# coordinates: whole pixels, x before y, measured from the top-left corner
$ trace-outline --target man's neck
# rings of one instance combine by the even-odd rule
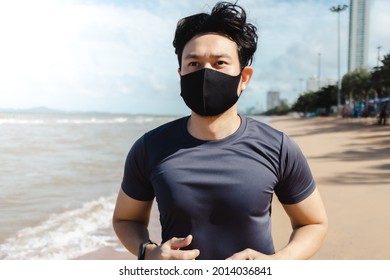
[[[201,140],[220,140],[229,136],[236,132],[240,126],[241,120],[237,113],[236,109],[233,107],[226,112],[218,116],[214,117],[204,117],[193,113],[189,119],[187,125],[187,129],[190,134],[194,137]]]

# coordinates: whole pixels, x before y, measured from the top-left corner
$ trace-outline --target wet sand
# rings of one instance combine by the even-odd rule
[[[329,260],[367,260],[390,259],[390,205],[388,201],[390,197],[390,126],[377,126],[374,119],[314,118],[308,119],[289,117],[272,117],[270,125],[284,132],[297,142],[306,156],[315,178],[326,207],[330,224],[328,236],[322,248],[312,259]],[[289,221],[279,202],[274,198],[273,213],[273,232],[276,249],[283,247],[286,243],[291,232]],[[78,259],[136,259],[132,255],[124,251],[118,242],[114,247],[106,247]],[[154,208],[150,228],[151,238],[156,241],[160,241],[160,229],[157,212]]]

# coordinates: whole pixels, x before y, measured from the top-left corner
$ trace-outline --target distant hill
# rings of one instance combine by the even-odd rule
[[[60,113],[64,111],[49,108],[47,107],[39,106],[41,107],[36,107],[23,109],[7,108],[0,108],[0,112],[7,113]]]

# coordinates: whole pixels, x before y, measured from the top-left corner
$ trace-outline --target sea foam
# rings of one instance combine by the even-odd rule
[[[115,247],[115,237],[106,230],[111,226],[111,220],[116,196],[114,194],[108,197],[102,197],[96,200],[85,203],[80,208],[53,215],[39,225],[22,229],[13,236],[5,240],[4,244],[0,244],[0,259],[25,259],[23,260],[40,259],[46,260],[53,259],[72,259],[106,246],[111,246]]]

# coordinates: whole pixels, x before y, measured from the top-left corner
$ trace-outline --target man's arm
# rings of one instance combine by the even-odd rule
[[[136,256],[138,253],[139,245],[144,242],[149,240],[149,233],[147,228],[149,223],[150,215],[153,201],[142,201],[136,200],[128,196],[120,189],[117,200],[113,216],[113,227],[119,239],[128,250]],[[152,244],[146,245],[145,259],[195,259],[199,254],[199,250],[181,250],[179,249],[189,245],[192,240],[192,236],[190,235],[184,238],[173,238],[158,246]]]
[[[320,195],[317,188],[311,195],[299,203],[290,205],[284,204],[283,206],[290,219],[293,230],[288,243],[284,248],[274,254],[275,255],[268,256],[251,249],[247,249],[237,253],[228,259],[240,260],[245,259],[308,259],[318,251],[325,239],[328,227],[328,221],[325,209]]]
[[[128,250],[135,255],[137,255],[139,246],[141,243],[149,240],[149,233],[147,227],[149,223],[150,215],[153,201],[142,201],[136,200],[126,195],[121,188],[118,195],[113,216],[113,227],[119,239]]]
[[[308,259],[316,253],[324,242],[328,228],[328,221],[326,212],[320,195],[317,188],[309,197],[299,203],[290,205],[282,205],[290,218],[293,230],[289,242],[286,247],[277,252],[274,256],[280,259]]]

